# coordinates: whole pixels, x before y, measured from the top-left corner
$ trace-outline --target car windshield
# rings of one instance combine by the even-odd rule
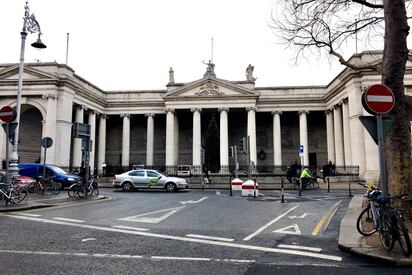
[[[67,172],[60,168],[56,166],[50,166],[49,168],[53,171],[58,174],[68,174]]]

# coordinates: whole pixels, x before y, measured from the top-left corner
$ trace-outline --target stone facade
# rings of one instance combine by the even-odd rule
[[[252,65],[247,66],[246,80],[231,81],[218,78],[214,72],[215,64],[209,63],[203,78],[187,83],[176,82],[173,69],[169,69],[169,82],[163,90],[104,91],[76,74],[73,69],[65,65],[54,63],[34,63],[25,65],[22,96],[21,139],[19,154],[21,161],[34,162],[42,158],[39,144],[41,137],[53,137],[54,144],[48,151],[47,162],[68,168],[78,167],[80,163],[80,141],[71,137],[72,122],[83,122],[91,125],[93,145],[90,162],[96,169],[101,170],[104,163],[125,166],[132,164],[165,165],[178,165],[182,164],[201,165],[201,149],[204,145],[208,125],[213,116],[218,126],[220,166],[233,165],[233,159],[228,156],[228,147],[238,144],[240,137],[250,136],[251,161],[256,165],[287,165],[299,159],[298,148],[301,143],[305,148],[303,160],[304,165],[324,165],[330,160],[338,165],[359,165],[361,177],[378,177],[378,152],[377,147],[359,120],[359,116],[366,115],[360,101],[362,91],[371,84],[380,83],[381,76],[371,72],[355,72],[346,68],[326,86],[256,87]],[[0,106],[15,106],[18,75],[18,64],[0,64]],[[352,56],[352,62],[366,63],[381,57],[379,52],[366,52]],[[412,64],[408,61],[405,79],[405,87],[409,104],[412,104]],[[6,135],[0,133],[0,158],[5,159]],[[239,154],[239,162],[244,165],[247,160],[245,155]],[[412,110],[408,115],[412,121]]]

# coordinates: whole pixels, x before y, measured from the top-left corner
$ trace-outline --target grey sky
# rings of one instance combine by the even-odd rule
[[[300,60],[298,66],[294,62],[291,50],[287,50],[284,45],[278,44],[277,38],[269,27],[274,0],[126,0],[29,0],[30,11],[35,14],[44,34],[43,41],[49,47],[41,52],[28,46],[37,39],[35,34],[28,35],[25,60],[30,63],[35,60],[65,62],[66,50],[66,33],[70,32],[69,57],[69,64],[79,75],[105,90],[146,89],[164,89],[168,79],[169,66],[174,68],[176,82],[187,82],[201,78],[206,68],[202,61],[207,62],[211,57],[211,38],[214,37],[214,51],[213,60],[216,65],[215,70],[217,77],[232,80],[244,80],[246,67],[251,63],[255,68],[254,75],[257,79],[256,86],[325,85],[344,68],[334,59],[312,57],[306,60]],[[0,63],[19,62],[20,36],[25,0],[0,0],[0,23],[2,27],[2,47],[0,53]],[[349,45],[345,56],[350,56],[354,52],[355,46]]]

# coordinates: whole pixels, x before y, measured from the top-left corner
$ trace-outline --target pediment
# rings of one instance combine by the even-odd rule
[[[188,98],[210,98],[233,97],[257,97],[260,95],[251,89],[242,86],[231,82],[226,80],[215,78],[205,78],[187,84],[175,90],[168,93],[164,96],[165,99]]]
[[[37,80],[52,79],[57,79],[54,75],[41,71],[32,67],[24,66],[23,77],[23,79],[28,80],[34,80],[39,79]],[[2,69],[1,71],[0,69],[0,80],[18,80],[19,76],[19,65],[17,64]]]

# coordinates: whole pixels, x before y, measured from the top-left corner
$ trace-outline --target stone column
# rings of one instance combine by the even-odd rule
[[[122,164],[121,162],[122,167],[129,167],[130,147],[130,114],[123,114],[119,115],[123,118],[123,122],[122,141]]]
[[[228,149],[229,151],[228,144],[228,114],[229,108],[219,108],[220,116],[220,161],[221,171],[228,171],[229,162]]]
[[[105,164],[105,160],[106,142],[106,120],[107,116],[104,114],[100,114],[99,119],[99,138],[98,143],[99,141],[98,150],[98,167],[99,174],[103,174],[103,164]]]
[[[167,109],[165,110],[166,114],[166,156],[165,158],[166,166],[174,166],[174,140],[175,136],[174,131],[174,109]]]
[[[366,170],[366,158],[365,139],[364,135],[370,135],[366,133],[363,125],[358,117],[363,115],[363,108],[361,102],[361,97],[363,90],[360,82],[355,82],[348,87],[348,99],[350,103],[349,114],[351,148],[352,156],[352,165],[359,165],[359,169],[360,177],[364,178]]]
[[[190,109],[193,113],[193,125],[192,138],[193,142],[192,147],[192,165],[200,169],[201,161],[201,113],[202,109],[196,108]]]
[[[335,151],[334,132],[333,111],[331,110],[327,110],[326,112],[325,110],[326,116],[326,120],[327,140],[327,150],[328,162],[331,161],[332,163],[336,163],[335,155]]]
[[[341,166],[345,165],[344,161],[343,140],[342,119],[341,105],[335,105],[335,107],[333,111],[334,125],[334,130],[335,148],[336,166]]]
[[[246,108],[246,109],[248,113],[247,128],[247,134],[250,138],[250,157],[252,167],[254,163],[255,167],[257,164],[257,152],[256,147],[257,149],[256,140],[256,118],[255,120],[256,107],[250,107]]]
[[[155,114],[153,113],[149,113],[144,115],[147,117],[147,140],[146,159],[146,165],[151,166],[155,165],[154,164],[154,118]]]
[[[344,145],[344,149],[345,165],[352,165],[352,161],[351,142],[350,130],[349,115],[349,103],[347,97],[342,103],[343,127]]]
[[[89,113],[89,117],[90,133],[90,139],[92,142],[92,147],[90,153],[90,159],[89,163],[91,171],[93,172],[95,168],[95,159],[96,151],[95,153],[96,143],[96,115],[95,111],[91,110]]]
[[[274,111],[272,112],[273,120],[273,143],[274,161],[274,165],[277,166],[281,166],[282,164],[282,158],[281,137],[281,130],[280,115],[283,113],[280,111]]]
[[[49,94],[47,95],[43,95],[43,98],[47,100],[47,112],[44,125],[43,137],[48,137],[52,138],[53,142],[53,145],[49,148],[47,148],[47,150],[46,163],[55,164],[56,140],[56,129],[57,123],[56,125],[57,117],[57,98],[55,95]],[[41,157],[43,161],[44,153],[44,148],[42,148],[42,149]]]
[[[179,163],[179,123],[177,114],[175,112],[174,121],[174,165],[178,165]]]
[[[73,168],[79,168],[81,165],[81,159],[82,155],[81,148],[81,142],[82,142],[80,138],[74,138],[73,145],[73,155],[72,164]],[[84,122],[83,117],[84,113],[84,109],[83,106],[77,106],[75,112],[75,122],[82,123]]]
[[[309,163],[309,154],[308,137],[307,118],[307,114],[310,112],[307,110],[303,110],[298,112],[299,114],[299,119],[300,139],[300,145],[303,145],[304,147],[303,165],[308,167]]]

